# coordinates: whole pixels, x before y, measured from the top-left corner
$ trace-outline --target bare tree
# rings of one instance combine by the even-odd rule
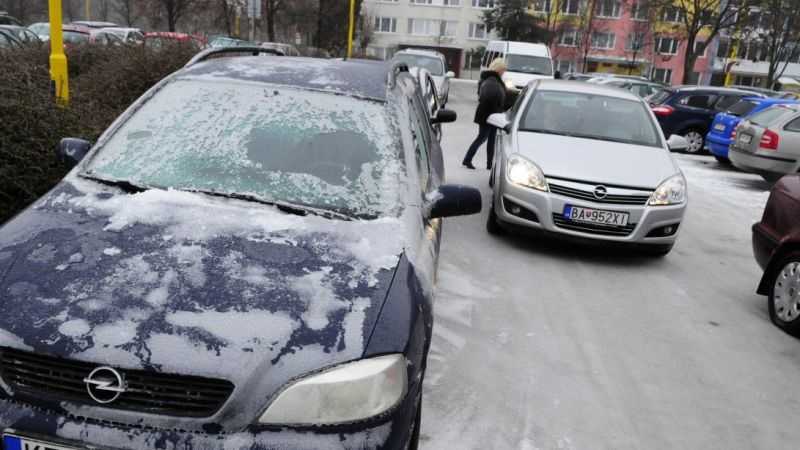
[[[62,0],[62,12],[65,17],[67,21],[71,22],[79,18],[82,14],[81,10],[82,0]]]
[[[117,16],[121,18],[123,23],[130,27],[134,26],[137,20],[138,16],[136,9],[137,0],[116,0],[112,6],[113,11]]]
[[[371,43],[374,36],[375,26],[375,17],[365,10],[360,17],[359,26],[359,42],[361,50],[365,54],[370,43]]]
[[[236,25],[236,16],[246,7],[246,0],[215,0],[216,8],[218,12],[217,21],[218,25],[222,25],[228,36],[233,36],[237,34]]]
[[[103,21],[108,21],[110,12],[110,4],[113,0],[98,0],[96,8],[98,12],[98,18]]]
[[[196,7],[200,6],[202,0],[148,0],[151,2],[161,11],[154,11],[166,19],[168,30],[172,32],[176,31],[178,22],[186,16],[190,12],[194,12]]]
[[[276,39],[275,27],[277,14],[283,9],[286,4],[285,0],[265,0],[266,4],[266,21],[268,40],[274,42]]]
[[[579,13],[579,17],[576,24],[576,29],[579,34],[579,48],[581,56],[581,69],[584,73],[588,71],[588,62],[589,54],[594,44],[593,39],[595,32],[600,31],[596,20],[595,20],[597,5],[599,0],[587,0],[585,3],[586,7],[585,11]]]
[[[631,74],[633,68],[637,66],[638,59],[644,55],[650,54],[654,51],[655,37],[653,26],[658,15],[656,8],[649,6],[645,0],[631,0],[624,6],[629,10],[632,24],[629,30],[630,34],[625,48],[626,52],[626,61],[628,61],[628,73]]]
[[[794,0],[762,0],[760,10],[750,17],[757,18],[746,25],[745,30],[751,35],[756,37],[761,44],[762,56],[768,64],[768,72],[765,81],[765,87],[772,88],[785,71],[789,61],[797,51],[800,38],[800,1]]]
[[[683,0],[679,1],[669,0],[651,0],[649,5],[654,6],[666,16],[670,16],[675,23],[672,31],[681,38],[687,45],[687,50],[684,54],[682,83],[688,83],[693,71],[698,56],[704,54],[706,47],[723,31],[747,23],[749,10],[761,0]],[[704,40],[698,39],[702,35]]]

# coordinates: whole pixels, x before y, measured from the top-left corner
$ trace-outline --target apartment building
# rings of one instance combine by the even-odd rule
[[[367,50],[370,56],[387,59],[400,49],[410,47],[435,49],[443,53],[447,59],[449,68],[459,74],[466,61],[468,50],[486,46],[490,36],[482,22],[483,13],[488,9],[494,8],[496,0],[365,0],[362,7],[363,19],[372,24],[372,34]]]
[[[575,72],[606,72],[646,76],[666,84],[682,84],[684,55],[688,51],[687,42],[679,37],[678,27],[683,19],[678,9],[667,9],[656,13],[647,9],[644,1],[597,0],[594,11],[587,11],[587,2],[579,0],[538,0],[533,3],[533,13],[545,19],[549,17],[555,36],[550,48],[557,67],[562,73]],[[698,58],[690,78],[691,82],[709,83],[711,79],[710,51],[706,50]]]

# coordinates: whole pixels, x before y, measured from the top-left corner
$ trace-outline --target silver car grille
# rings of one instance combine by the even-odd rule
[[[554,183],[548,180],[550,192],[567,197],[604,204],[637,205],[645,205],[650,198],[651,192],[642,191],[636,194],[625,194],[609,192],[603,198],[596,196],[594,192],[594,186],[591,187],[586,185],[584,189],[567,186],[563,183]],[[578,183],[569,183],[574,186]],[[607,188],[611,192],[613,188]]]

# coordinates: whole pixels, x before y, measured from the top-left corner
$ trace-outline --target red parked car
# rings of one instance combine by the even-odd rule
[[[768,296],[769,315],[773,323],[788,333],[800,337],[800,175],[789,175],[782,178],[773,187],[760,222],[753,225],[753,248],[756,260],[765,271],[757,290],[759,294]]]
[[[149,32],[145,34],[145,45],[149,47],[158,49],[169,43],[188,43],[193,45],[200,49],[205,48],[207,44],[207,40],[201,36],[190,35],[185,33],[169,32]]]

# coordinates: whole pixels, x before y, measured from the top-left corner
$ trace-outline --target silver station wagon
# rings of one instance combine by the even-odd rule
[[[768,181],[775,182],[785,174],[797,173],[800,168],[800,105],[790,104],[782,104],[773,106],[757,113],[739,123],[735,131],[736,134],[730,148],[729,157],[733,165],[740,169],[759,174]]]
[[[604,241],[632,246],[648,254],[666,255],[674,245],[687,204],[687,183],[668,150],[685,148],[687,141],[676,134],[666,141],[648,105],[632,93],[601,85],[558,80],[538,80],[528,85],[513,108],[507,114],[493,114],[487,121],[499,129],[497,150],[490,181],[493,187],[493,200],[487,224],[488,232],[495,234],[510,230],[536,231],[581,240]]]

